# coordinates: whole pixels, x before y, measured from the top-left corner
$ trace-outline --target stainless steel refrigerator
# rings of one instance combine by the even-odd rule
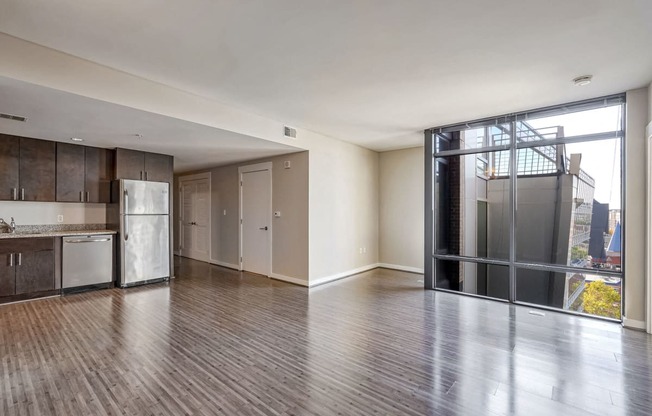
[[[120,287],[125,287],[164,280],[170,278],[170,235],[169,204],[170,193],[168,183],[133,180],[119,180],[112,183],[112,201],[108,221],[119,232],[118,245],[118,273],[117,280]]]

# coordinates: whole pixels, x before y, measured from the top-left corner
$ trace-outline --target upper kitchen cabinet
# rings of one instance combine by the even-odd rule
[[[85,198],[85,150],[84,146],[61,143],[57,143],[56,147],[57,151],[56,176],[56,202],[83,202]]]
[[[0,200],[14,200],[18,199],[19,185],[20,147],[20,139],[19,137],[0,134]]]
[[[114,151],[109,149],[103,149],[90,147],[86,147],[85,160],[85,180],[86,202],[97,203],[109,203],[111,194],[111,182],[114,176]]]
[[[0,134],[0,200],[55,201],[55,166],[56,160],[55,143],[47,141]]]
[[[61,202],[79,202],[106,203],[110,202],[110,182],[113,177],[113,154],[112,150],[62,143],[57,143],[57,176],[56,201]]]
[[[116,150],[115,171],[116,179],[121,179],[144,180],[144,152],[119,148]]]
[[[117,148],[116,153],[116,172],[116,179],[126,179],[143,180],[172,183],[173,174],[173,158],[170,156],[159,154]]]
[[[173,179],[173,159],[171,156],[153,153],[145,153],[145,180],[152,181],[172,183]]]

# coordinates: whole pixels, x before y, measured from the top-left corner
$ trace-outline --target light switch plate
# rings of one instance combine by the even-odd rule
[[[281,212],[279,211],[275,211],[274,213],[274,217],[278,218],[281,217]]]

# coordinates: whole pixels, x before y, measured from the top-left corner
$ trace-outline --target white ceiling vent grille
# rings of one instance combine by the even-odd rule
[[[284,133],[285,137],[295,138],[296,140],[297,133],[296,129],[291,127],[285,126],[284,127]]]
[[[0,119],[6,119],[16,121],[25,122],[27,121],[27,117],[2,113],[0,113]]]

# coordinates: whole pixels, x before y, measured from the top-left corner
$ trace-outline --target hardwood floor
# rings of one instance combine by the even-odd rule
[[[219,415],[417,415],[482,414],[569,415],[652,415],[652,337],[606,322],[548,312],[543,317],[529,314],[529,308],[423,290],[421,276],[380,269],[310,290],[181,258],[174,282],[127,289],[113,289],[23,303],[0,306],[0,415]]]

